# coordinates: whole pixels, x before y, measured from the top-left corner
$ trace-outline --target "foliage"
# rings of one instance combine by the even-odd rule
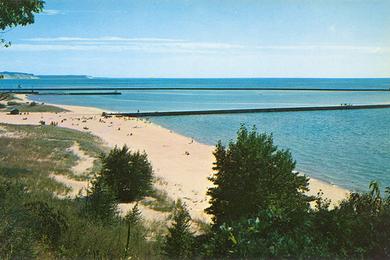
[[[20,105],[20,103],[13,101],[8,101],[7,104],[7,106],[13,106]]]
[[[61,237],[67,228],[68,226],[67,221],[64,215],[60,212],[47,204],[47,202],[35,201],[25,204],[25,206],[29,215],[29,225],[39,239],[41,239],[48,243],[54,247],[58,246]]]
[[[282,210],[276,208],[259,211],[255,217],[223,224],[212,230],[203,244],[203,255],[209,257],[221,257],[244,258],[262,257],[269,258],[279,257],[310,258],[326,257],[347,258],[375,258],[382,259],[390,257],[390,198],[389,194],[385,198],[380,196],[378,185],[372,185],[370,193],[353,193],[337,207],[330,210],[327,203],[323,203],[322,199],[318,198],[319,203],[316,208],[301,214],[301,221],[292,221],[290,213],[285,214]]]
[[[210,202],[211,206],[205,210],[206,212],[213,215],[213,220],[215,224],[219,225],[226,222],[252,217],[260,210],[271,208],[276,208],[294,214],[308,210],[309,203],[313,198],[307,196],[303,193],[308,190],[308,178],[297,173],[293,172],[295,164],[289,151],[279,150],[273,143],[272,135],[258,134],[254,128],[250,132],[242,125],[237,134],[237,141],[229,143],[228,148],[226,148],[219,142],[216,147],[214,154],[216,161],[213,168],[215,174],[209,179],[214,183],[214,187],[209,188],[207,194],[211,197]]]
[[[95,178],[86,198],[70,199],[60,199],[52,194],[62,188],[48,177],[49,173],[58,170],[65,171],[71,167],[74,158],[63,152],[76,141],[88,154],[95,155],[103,149],[97,139],[86,133],[46,126],[13,126],[1,124],[2,128],[12,135],[0,137],[0,252],[0,259],[49,258],[106,258],[121,259],[126,258],[145,259],[162,257],[161,249],[170,258],[300,258],[370,258],[385,259],[390,258],[390,188],[386,188],[383,196],[377,182],[370,183],[369,193],[352,193],[335,208],[329,209],[329,202],[319,194],[315,199],[315,208],[307,206],[309,200],[314,199],[304,196],[303,192],[307,187],[307,178],[300,179],[292,172],[294,164],[288,152],[278,150],[272,143],[272,137],[240,129],[237,141],[225,149],[219,144],[216,181],[223,184],[212,190],[223,202],[217,213],[218,217],[211,229],[206,229],[204,234],[195,236],[191,229],[191,217],[182,201],[176,201],[172,217],[172,224],[163,240],[160,233],[151,230],[161,227],[161,223],[151,223],[148,228],[144,226],[137,203],[124,219],[116,214],[116,199],[102,176]],[[115,158],[119,160],[118,168],[129,168],[135,162],[143,164],[148,160],[126,160],[133,154],[126,149],[115,148],[109,166],[115,167]],[[236,200],[220,187],[235,189]],[[239,206],[240,201],[252,205],[248,207]],[[239,186],[245,186],[251,196],[241,194],[247,192]],[[152,169],[148,167],[134,167],[138,169]],[[234,209],[241,211],[232,216]],[[286,192],[291,192],[292,199],[287,196]],[[281,178],[287,179],[281,185]],[[264,167],[270,163],[273,167]],[[255,191],[259,192],[257,199]],[[233,171],[225,167],[232,167]]]
[[[19,26],[23,26],[34,23],[34,14],[42,12],[45,2],[41,0],[0,0],[0,30],[3,31],[8,28]],[[10,47],[10,42],[6,42],[4,39],[0,39],[0,45],[4,45],[6,47]]]
[[[108,155],[101,155],[102,167],[99,178],[101,178],[103,182],[107,184],[120,202],[129,202],[137,200],[150,193],[152,189],[153,171],[150,163],[148,160],[146,153],[132,152],[125,145],[120,149],[116,147],[110,151]]]
[[[173,222],[172,226],[168,228],[168,234],[165,241],[164,246],[164,251],[167,256],[171,258],[183,259],[186,258],[191,258],[193,253],[194,239],[193,234],[190,229],[191,227],[191,218],[184,204],[179,200],[175,203],[175,208],[172,215]]]
[[[34,103],[26,104],[15,102],[11,101],[15,104],[10,107],[6,110],[10,111],[10,110],[15,108],[19,110],[19,111],[23,113],[26,112],[54,112],[52,113],[66,112],[67,110],[61,108],[56,106],[40,104],[32,105],[30,105]]]
[[[141,216],[141,212],[138,207],[138,203],[136,203],[130,212],[126,215],[125,220],[132,225],[137,223],[141,222],[142,218]]]
[[[127,237],[125,251],[125,255],[128,256],[130,252],[130,242],[132,239],[133,241],[132,236],[140,236],[144,237],[144,232],[141,230],[136,228],[142,220],[141,216],[141,212],[138,207],[138,203],[136,203],[130,212],[125,216],[125,220],[127,224]],[[132,246],[134,247],[134,243]],[[136,245],[137,247],[140,245]]]
[[[97,219],[105,223],[117,217],[118,213],[117,202],[114,194],[108,186],[98,178],[95,177],[91,182],[91,187],[87,190],[87,194],[85,198],[86,209],[86,213],[92,218]]]
[[[25,187],[20,183],[15,182],[17,181],[8,180],[0,176],[0,254],[0,258],[4,259],[19,258],[25,258],[33,256],[34,238],[33,232],[26,227],[25,222],[27,214],[23,206],[23,196],[25,193]]]
[[[141,204],[148,207],[149,208],[157,211],[166,212],[172,212],[175,207],[175,201],[170,198],[165,190],[155,189],[154,189],[148,194],[151,198],[144,198],[146,199],[140,201]]]
[[[0,193],[0,259],[27,259],[34,258],[53,259],[57,258],[74,259],[108,258],[113,259],[131,258],[140,259],[155,258],[160,255],[161,242],[160,234],[150,233],[141,220],[133,222],[128,241],[128,221],[118,216],[104,212],[107,208],[104,200],[94,199],[95,210],[107,216],[104,221],[98,216],[92,216],[85,212],[91,212],[86,198],[71,199],[66,197],[61,199],[54,195],[62,192],[63,186],[48,176],[58,172],[67,173],[77,158],[65,149],[77,142],[83,150],[91,156],[95,156],[106,150],[101,145],[101,141],[90,134],[72,130],[47,126],[16,126],[1,124],[1,130],[8,134],[0,136]],[[95,188],[100,191],[105,189]]]

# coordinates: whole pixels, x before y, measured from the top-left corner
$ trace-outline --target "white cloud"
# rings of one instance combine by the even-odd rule
[[[99,42],[103,41],[118,42],[182,42],[186,40],[177,39],[163,38],[130,38],[111,36],[108,36],[104,37],[89,38],[83,37],[62,37],[40,38],[34,38],[24,39],[28,41],[41,42]]]
[[[22,51],[94,51],[111,52],[132,51],[152,53],[193,53],[204,54],[217,53],[240,54],[259,54],[272,51],[279,52],[344,52],[346,51],[372,54],[377,53],[386,53],[390,52],[390,47],[370,46],[336,45],[245,45],[214,42],[200,42],[169,38],[130,38],[111,36],[90,38],[84,37],[63,37],[41,38],[36,38],[24,39],[28,43],[14,44],[7,50]]]
[[[61,11],[60,10],[50,9],[46,9],[41,13],[38,14],[41,15],[46,15],[51,16],[61,14]]]

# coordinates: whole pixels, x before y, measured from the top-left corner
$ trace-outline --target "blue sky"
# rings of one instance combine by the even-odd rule
[[[2,35],[13,42],[12,48],[0,48],[0,70],[31,72],[37,74],[85,74],[95,76],[124,77],[390,77],[390,0],[384,0],[255,0],[69,0],[47,0],[45,13],[36,16],[36,24],[13,29]]]

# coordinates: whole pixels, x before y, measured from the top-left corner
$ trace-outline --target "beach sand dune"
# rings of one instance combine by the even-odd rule
[[[151,162],[157,178],[163,183],[162,187],[172,199],[181,199],[186,203],[193,218],[207,221],[211,218],[203,212],[208,205],[207,190],[212,184],[208,181],[208,177],[212,175],[212,165],[214,158],[212,154],[213,146],[203,144],[147,121],[133,118],[116,117],[106,118],[101,117],[102,110],[97,109],[71,106],[59,106],[66,108],[70,112],[52,113],[31,113],[27,115],[9,115],[5,113],[0,113],[0,122],[12,124],[25,124],[38,125],[40,121],[51,122],[56,122],[59,126],[89,132],[99,137],[110,147],[127,145],[132,150],[146,151]],[[335,203],[344,198],[349,191],[341,188],[312,178],[310,184],[310,194],[315,195],[321,189],[325,196]],[[84,159],[83,154],[78,155]]]

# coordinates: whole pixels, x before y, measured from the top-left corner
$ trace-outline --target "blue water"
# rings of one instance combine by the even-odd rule
[[[190,136],[204,143],[213,144],[220,140],[226,143],[232,138],[242,122],[249,126],[256,125],[259,131],[273,133],[275,142],[282,148],[289,148],[297,162],[297,169],[314,177],[354,190],[366,190],[370,180],[378,180],[382,186],[390,186],[390,109],[375,109],[371,110],[356,110],[253,114],[162,117],[151,118],[152,121],[185,135]],[[163,91],[122,91],[124,95],[116,96],[33,96],[36,101],[61,104],[93,106],[113,111],[129,112],[140,111],[158,111],[245,108],[279,107],[325,105],[338,105],[342,103],[367,104],[390,103],[390,92],[321,92],[305,91],[301,92],[289,91]],[[57,77],[49,77],[37,80],[0,80],[0,88],[16,87],[19,83],[24,87],[179,87],[246,87],[321,88],[385,88],[390,89],[390,79],[107,79],[101,78],[97,79]]]

